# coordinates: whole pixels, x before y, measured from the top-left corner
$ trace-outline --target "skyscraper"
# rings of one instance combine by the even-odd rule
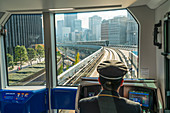
[[[62,31],[63,33],[62,29],[64,26],[64,21],[62,20],[58,20],[57,23],[57,42],[60,42],[61,44],[62,40]]]
[[[117,17],[113,17],[115,18],[110,20],[109,30],[110,28],[109,32],[109,36],[110,44],[112,43],[113,44],[121,44],[121,45],[126,43],[126,36],[127,22],[127,18],[123,16],[124,17],[118,16]]]
[[[114,19],[104,20],[102,22],[101,27],[102,31],[101,34],[102,40],[109,40],[109,43],[113,45],[118,44],[125,44],[126,42],[126,32],[127,26],[126,28],[127,24],[127,19],[128,18],[119,16],[117,17],[112,18]]]
[[[103,20],[101,26],[101,40],[109,40],[109,20]]]
[[[77,17],[77,13],[72,13],[70,14],[64,14],[64,27],[70,27],[71,28],[71,32],[75,31],[74,30],[73,23],[75,19],[76,21]]]
[[[71,31],[70,27],[62,27],[62,41],[60,42],[64,43],[62,42],[67,42],[72,41],[70,39],[70,35]]]
[[[90,41],[92,39],[92,35],[91,30],[87,29],[85,30],[84,31],[82,37],[83,40],[81,41]]]
[[[81,28],[82,24],[82,21],[77,19],[76,18],[73,22],[73,31],[76,32],[74,31],[78,32],[82,31],[82,26]]]
[[[17,45],[23,45],[27,48],[31,46],[33,44],[43,44],[43,37],[42,20],[42,15],[38,14],[19,14],[15,15],[16,14],[12,15],[5,25],[5,29],[7,30],[6,41],[6,47],[7,53],[14,55],[14,50]]]
[[[137,45],[138,43],[138,24],[137,23],[130,13],[128,13],[127,16],[128,20],[127,21],[127,44],[130,45]]]
[[[89,29],[91,30],[92,34],[92,39],[90,40],[101,40],[101,22],[102,18],[96,15],[89,18]]]

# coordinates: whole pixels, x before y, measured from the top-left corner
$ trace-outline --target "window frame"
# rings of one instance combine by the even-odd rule
[[[141,27],[140,23],[133,13],[129,10],[129,8],[114,9],[111,9],[107,8],[103,9],[99,8],[99,9],[92,10],[92,9],[89,10],[85,9],[81,10],[77,10],[63,11],[56,11],[52,12],[55,14],[53,15],[60,14],[64,14],[79,13],[84,13],[93,12],[108,11],[124,10],[126,10],[128,14],[129,13],[131,15],[136,22],[138,26],[138,49],[137,47],[138,53],[138,60],[137,58],[138,63],[137,68],[138,66],[137,71],[137,78],[140,78],[139,72],[140,68],[140,35]],[[57,84],[56,82],[57,86],[64,87],[76,87],[74,86],[68,86],[58,85],[58,74],[56,78],[57,80]],[[55,18],[55,16],[53,17]],[[53,20],[55,21],[55,19]],[[55,24],[56,26],[56,23]]]

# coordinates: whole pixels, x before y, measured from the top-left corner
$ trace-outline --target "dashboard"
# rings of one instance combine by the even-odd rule
[[[17,92],[11,91],[9,92],[2,92],[2,100],[3,98],[2,102],[3,101],[14,103],[24,103],[30,99],[32,95],[32,93],[30,92],[22,92],[24,91],[20,92],[22,91]]]
[[[151,87],[148,87],[141,84],[145,84],[143,83],[126,83],[126,81],[122,87],[121,87],[119,91],[119,95],[122,97],[124,97],[133,101],[136,102],[140,103],[140,104],[142,108],[142,113],[156,113],[157,105],[157,98],[156,89]],[[101,86],[96,80],[96,83],[94,83],[94,81],[84,81],[84,83],[79,87],[77,95],[80,95],[76,97],[78,97],[78,101],[83,98],[91,97],[92,96],[96,96],[101,90]],[[87,82],[87,84],[85,83]],[[93,84],[90,84],[91,83]]]
[[[133,91],[129,91],[129,98],[127,99],[133,100],[131,101],[137,102],[141,104],[141,106],[145,107],[149,107],[150,100],[148,99],[150,99],[149,96],[150,95],[149,92],[144,91],[140,91],[132,90]]]

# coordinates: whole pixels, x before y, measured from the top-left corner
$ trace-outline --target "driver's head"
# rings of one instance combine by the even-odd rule
[[[123,78],[124,76],[127,72],[127,68],[124,64],[124,63],[121,62],[116,60],[108,60],[106,61],[105,61],[99,64],[99,67],[98,65],[97,70],[99,74],[99,81],[102,86],[105,90],[114,90],[116,91],[123,83]]]

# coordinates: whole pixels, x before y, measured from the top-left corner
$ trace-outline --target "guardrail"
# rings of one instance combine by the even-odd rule
[[[77,86],[81,81],[81,79],[79,78],[83,77],[87,77],[91,76],[91,75],[95,68],[101,60],[102,59],[104,54],[103,53],[102,51],[99,56],[96,57],[98,58],[95,58],[88,63],[75,74],[70,78],[67,79],[69,80],[66,80],[63,84],[63,85],[67,85],[71,86],[76,85]]]
[[[82,68],[88,63],[94,59],[96,59],[96,57],[98,57],[103,50],[103,48],[102,46],[99,50],[87,57],[75,65],[70,68],[61,74],[59,75],[58,76],[59,85],[61,80],[62,81],[72,76],[77,72],[78,72],[78,70]]]
[[[129,54],[129,60],[130,60],[132,65],[137,69],[138,65],[138,56],[134,54],[134,53],[130,51]]]

